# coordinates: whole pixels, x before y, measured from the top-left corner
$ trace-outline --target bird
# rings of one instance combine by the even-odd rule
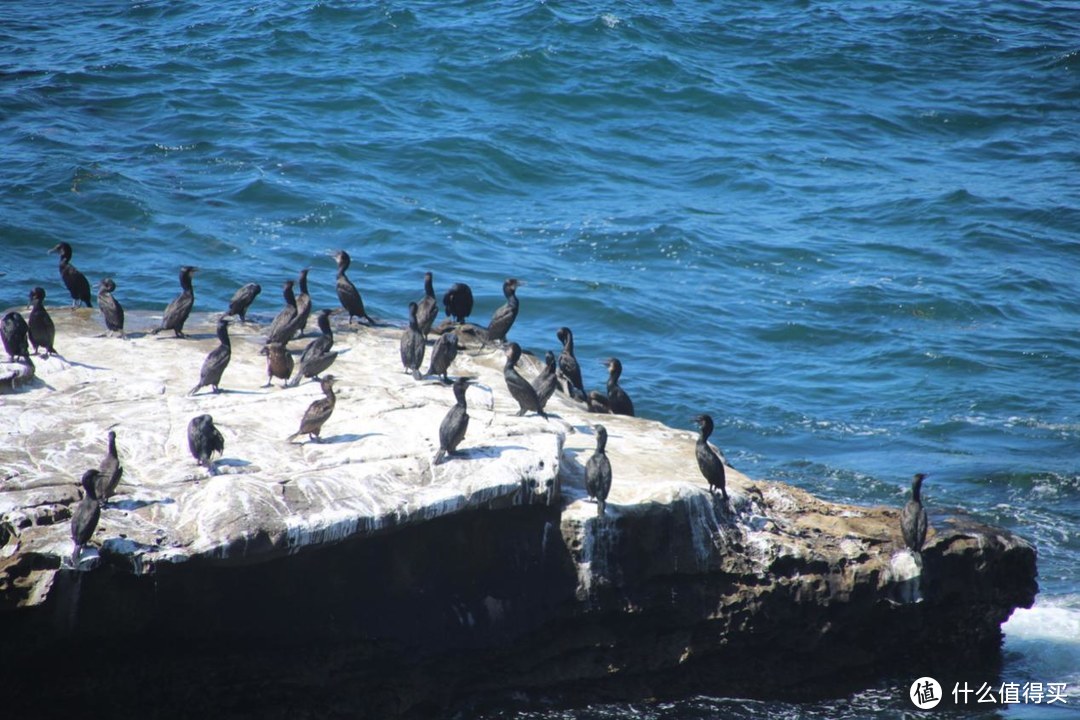
[[[503,292],[506,299],[505,303],[494,311],[488,325],[487,332],[487,339],[491,342],[498,342],[505,341],[507,334],[515,321],[519,311],[519,301],[516,295],[516,289],[524,284],[515,278],[507,278],[503,284]]]
[[[558,358],[558,367],[568,381],[568,394],[575,396],[575,389],[580,393],[580,397],[585,397],[585,393],[580,366],[574,354],[574,341],[572,331],[567,327],[560,327],[556,334],[557,338],[562,344],[562,350]]]
[[[308,343],[301,356],[296,371],[291,380],[285,383],[286,387],[297,386],[305,377],[316,378],[336,360],[338,353],[330,351],[333,345],[333,335],[329,317],[333,311],[329,309],[322,309],[317,316],[317,322],[322,334]]]
[[[194,302],[194,295],[192,281],[192,276],[198,269],[191,266],[182,266],[179,275],[179,280],[181,287],[181,293],[166,307],[160,326],[151,331],[154,335],[163,330],[174,330],[175,337],[184,338],[183,327],[192,309]]]
[[[296,295],[296,303],[297,313],[295,318],[290,325],[292,332],[289,339],[302,335],[304,331],[312,309],[312,301],[308,291],[307,280],[309,269],[305,268],[300,271],[297,283],[300,293]]]
[[[438,314],[438,306],[433,285],[433,274],[427,271],[424,276],[424,280],[425,296],[418,301],[418,324],[422,334],[426,337],[430,331],[433,324]]]
[[[110,278],[105,278],[99,282],[98,293],[99,308],[104,318],[106,326],[108,332],[119,332],[122,338],[124,329],[124,310],[113,294],[116,288],[115,282]]]
[[[99,521],[101,509],[96,493],[96,487],[98,483],[100,474],[98,470],[88,469],[82,474],[81,483],[84,493],[74,510],[71,519],[71,537],[74,543],[74,548],[71,560],[73,566],[77,567],[83,549],[92,537]]]
[[[634,408],[631,399],[618,383],[622,370],[621,362],[616,358],[610,358],[604,361],[608,369],[609,373],[607,384],[608,405],[612,414],[634,416]]]
[[[6,313],[0,323],[0,337],[7,353],[13,361],[20,357],[24,357],[27,362],[31,362],[28,337],[29,333],[28,325],[22,315],[16,311]]]
[[[521,355],[521,347],[515,342],[509,342],[504,349],[507,358],[504,367],[504,378],[511,396],[516,400],[519,406],[518,416],[522,416],[527,411],[531,410],[537,412],[541,417],[548,419],[541,405],[535,389],[517,371],[515,366]]]
[[[293,357],[288,352],[284,343],[278,342],[270,342],[265,347],[267,358],[267,368],[268,382],[261,387],[271,387],[272,379],[276,377],[286,381],[283,386],[285,386],[293,371],[294,365]]]
[[[60,242],[47,252],[51,254],[55,252],[59,253],[59,270],[61,277],[71,296],[73,309],[81,302],[87,307],[92,307],[89,282],[84,275],[71,264],[72,250],[71,245],[65,242]]]
[[[612,479],[612,472],[610,462],[606,454],[607,432],[603,425],[598,424],[593,427],[596,434],[596,449],[587,462],[585,470],[585,483],[589,497],[595,499],[597,503],[597,513],[600,517],[604,516],[606,507],[606,500],[610,490]]]
[[[45,357],[57,353],[53,347],[55,338],[55,326],[48,312],[44,307],[45,291],[42,287],[35,287],[29,294],[30,305],[31,309],[26,320],[28,328],[28,336],[36,355],[41,347],[45,349]]]
[[[366,314],[362,298],[358,290],[345,274],[351,263],[351,259],[348,253],[342,249],[333,254],[337,263],[337,272],[336,287],[338,298],[342,305],[349,314],[350,325],[354,316],[365,320],[374,325],[374,320]]]
[[[597,391],[593,390],[588,393],[587,398],[587,408],[589,412],[608,414],[611,412],[607,397]]]
[[[224,453],[224,439],[219,430],[215,427],[212,417],[208,414],[203,414],[195,417],[189,422],[187,432],[189,450],[200,466],[206,467],[211,475],[216,474],[211,458],[214,453]]]
[[[694,422],[700,427],[700,433],[696,443],[695,454],[700,471],[709,484],[710,493],[714,494],[717,489],[721,492],[724,501],[728,501],[724,463],[720,456],[707,441],[714,428],[712,417],[704,413],[695,417]]]
[[[444,382],[448,382],[447,373],[460,348],[458,344],[458,336],[451,331],[440,336],[433,346],[427,375],[439,375]]]
[[[412,373],[414,379],[419,380],[421,376],[420,371],[426,349],[426,343],[419,329],[417,318],[418,304],[410,301],[408,308],[409,316],[409,326],[403,333],[400,340],[400,355],[405,371]]]
[[[458,323],[465,323],[467,316],[471,314],[474,302],[471,289],[466,283],[454,283],[443,296],[444,309],[448,318],[452,317]]]
[[[472,379],[465,377],[458,377],[454,382],[452,387],[455,399],[455,405],[450,408],[440,424],[439,433],[440,448],[435,457],[434,464],[439,464],[445,457],[457,454],[457,448],[465,436],[469,421],[466,399],[466,390]]]
[[[283,284],[283,294],[285,305],[274,318],[268,330],[266,343],[287,343],[291,338],[291,331],[298,311],[296,297],[293,289],[294,281],[290,279]]]
[[[204,386],[211,386],[213,393],[218,393],[221,378],[231,359],[231,342],[228,331],[229,321],[224,316],[217,321],[216,332],[219,343],[205,358],[200,371],[200,378],[198,383],[188,394],[193,395]]]
[[[116,432],[111,430],[107,434],[108,445],[106,454],[100,463],[98,469],[99,475],[95,488],[96,496],[103,506],[113,494],[123,475],[123,468],[119,461],[116,444]]]
[[[532,382],[533,387],[537,393],[541,408],[544,408],[558,385],[558,379],[556,365],[556,360],[553,352],[547,351],[545,355],[545,368]]]
[[[900,517],[901,530],[905,544],[913,553],[920,553],[924,543],[928,527],[927,513],[921,502],[921,487],[926,475],[922,473],[914,474],[911,497],[902,509]]]
[[[228,317],[234,315],[239,316],[241,323],[246,323],[246,313],[254,301],[261,292],[262,288],[258,283],[247,283],[238,289],[231,298],[228,309],[224,316]]]
[[[336,398],[333,388],[335,377],[329,374],[321,377],[320,384],[325,397],[316,400],[309,405],[302,418],[299,430],[288,437],[288,441],[302,434],[308,434],[310,439],[316,442],[321,442],[320,432],[322,427],[333,412],[336,402]]]

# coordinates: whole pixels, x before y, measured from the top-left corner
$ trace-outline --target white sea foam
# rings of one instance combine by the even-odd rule
[[[1074,713],[1080,714],[1080,595],[1040,598],[1032,609],[1017,609],[1004,626],[1006,662],[1005,674],[1014,682],[1067,683],[1068,701]]]

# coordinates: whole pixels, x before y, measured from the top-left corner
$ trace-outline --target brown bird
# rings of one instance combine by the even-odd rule
[[[288,437],[287,440],[291,440],[299,435],[307,433],[312,441],[321,442],[320,432],[323,425],[330,417],[336,404],[336,398],[333,388],[335,377],[331,375],[324,375],[320,381],[321,387],[325,397],[312,402],[304,413],[299,430]]]
[[[268,382],[262,387],[270,387],[274,377],[284,380],[283,387],[285,387],[294,369],[294,360],[287,350],[285,344],[280,342],[271,342],[266,345]]]

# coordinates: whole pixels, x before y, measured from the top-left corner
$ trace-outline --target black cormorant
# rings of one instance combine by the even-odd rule
[[[216,452],[220,454],[224,452],[224,438],[215,426],[212,418],[208,413],[194,417],[189,423],[187,433],[189,450],[199,465],[206,467],[211,475],[215,475],[215,469],[211,459],[212,455]]]
[[[634,408],[631,399],[618,383],[622,370],[621,362],[616,358],[609,358],[605,363],[609,372],[607,384],[608,405],[612,414],[634,416]]]
[[[471,379],[464,377],[458,377],[453,383],[453,392],[456,401],[444,417],[440,425],[439,432],[440,448],[435,457],[434,463],[439,464],[445,456],[457,454],[457,448],[465,436],[469,421],[466,399],[466,391]]]
[[[55,338],[55,326],[49,314],[44,306],[45,290],[40,287],[36,287],[28,293],[31,308],[27,318],[28,333],[29,341],[33,346],[36,354],[41,347],[45,349],[45,357],[56,353],[53,346]]]
[[[593,390],[588,393],[587,398],[587,408],[589,412],[609,414],[611,412],[607,397],[598,391]]]
[[[312,301],[308,291],[307,278],[310,269],[306,268],[300,271],[297,284],[300,291],[296,296],[296,301],[297,315],[291,326],[293,331],[290,338],[302,336],[304,331],[312,309]]]
[[[374,320],[366,314],[362,298],[358,290],[345,274],[351,263],[351,258],[345,250],[339,250],[334,255],[337,265],[337,274],[336,287],[338,298],[342,305],[349,314],[349,321],[350,325],[354,316],[374,324]]]
[[[65,242],[61,242],[48,251],[49,253],[58,252],[60,257],[59,262],[59,271],[62,279],[69,292],[72,299],[72,308],[76,307],[80,302],[92,308],[89,280],[71,264],[72,250],[71,246]]]
[[[606,500],[610,490],[612,479],[612,472],[610,462],[606,454],[607,432],[605,426],[597,424],[594,428],[596,435],[596,448],[594,453],[587,462],[585,470],[585,479],[586,489],[590,497],[597,501],[597,516],[604,516],[606,507]]]
[[[545,355],[545,369],[531,382],[537,393],[541,408],[544,408],[558,385],[558,380],[555,355],[551,351],[547,351]]]
[[[287,382],[285,386],[296,386],[305,378],[316,378],[333,364],[338,356],[338,352],[331,352],[334,340],[330,321],[331,309],[322,309],[317,316],[317,322],[322,334],[308,343],[302,354],[294,376]]]
[[[96,487],[96,496],[102,505],[106,504],[108,500],[114,493],[123,475],[123,468],[119,461],[116,445],[116,432],[110,430],[107,435],[108,446],[106,454],[100,463],[98,481]]]
[[[425,295],[418,303],[418,324],[422,334],[426,337],[430,331],[434,321],[438,313],[438,306],[433,284],[433,274],[427,271],[424,276],[424,285]]]
[[[921,502],[921,487],[926,475],[920,472],[919,474],[914,475],[911,498],[905,505],[901,512],[900,520],[902,533],[905,544],[913,552],[920,553],[924,543],[928,527],[927,513]]]
[[[418,304],[410,301],[408,308],[409,316],[409,326],[403,333],[400,340],[400,357],[405,370],[412,373],[414,379],[419,380],[421,376],[420,371],[426,349],[426,343],[424,337],[420,331],[417,320]]]
[[[505,347],[506,361],[504,367],[504,376],[509,392],[519,405],[518,416],[522,416],[527,411],[536,411],[541,417],[548,419],[541,405],[535,389],[517,371],[515,366],[521,355],[521,347],[515,342],[510,342]]]
[[[100,517],[101,507],[96,495],[96,487],[99,481],[99,470],[87,469],[80,480],[84,493],[73,511],[71,521],[71,537],[74,543],[74,548],[72,556],[72,565],[78,567],[81,552],[93,535]]]
[[[504,341],[519,312],[519,301],[516,295],[516,289],[523,284],[515,278],[507,278],[503,284],[503,292],[506,299],[505,303],[494,311],[488,325],[487,334],[488,340],[494,342]]]
[[[192,276],[197,270],[194,266],[183,266],[180,271],[179,280],[182,289],[180,294],[169,304],[165,310],[161,324],[158,328],[152,330],[152,335],[164,330],[173,330],[176,337],[184,338],[183,327],[193,307],[194,299]]]
[[[246,322],[246,314],[249,308],[256,298],[261,293],[262,287],[256,283],[247,283],[238,289],[231,298],[227,312],[225,313],[225,317],[237,315],[242,323]]]
[[[464,283],[454,283],[443,296],[444,309],[448,318],[452,318],[458,323],[465,323],[467,316],[471,314],[473,307],[473,295],[470,287]]]
[[[569,383],[568,393],[572,396],[578,395],[574,392],[575,388],[582,398],[586,395],[583,384],[581,369],[574,353],[574,341],[572,331],[567,327],[560,327],[557,332],[557,338],[562,343],[563,347],[558,359],[558,367]]]
[[[293,289],[294,281],[290,279],[283,284],[283,294],[285,305],[274,318],[268,331],[266,343],[287,343],[291,338],[291,333],[297,314],[297,303],[295,294]]]
[[[713,420],[709,415],[703,414],[694,418],[694,422],[699,425],[700,431],[695,450],[698,465],[702,474],[708,482],[711,494],[718,489],[721,493],[724,501],[728,500],[726,489],[726,478],[724,464],[720,456],[708,443],[708,439],[714,428]]]
[[[201,387],[210,386],[214,393],[218,393],[221,378],[231,359],[231,342],[228,332],[228,321],[224,316],[217,321],[216,333],[219,343],[218,347],[214,348],[206,357],[201,367],[199,383],[188,393],[193,396]]]
[[[308,434],[310,439],[321,443],[320,431],[323,425],[331,415],[336,403],[336,397],[333,388],[335,377],[329,374],[321,377],[320,384],[325,397],[316,400],[309,405],[302,418],[299,430],[291,435],[286,439],[291,440],[299,435]]]
[[[440,336],[433,346],[427,375],[439,375],[444,382],[448,382],[447,373],[460,348],[458,344],[458,336],[453,332],[449,332]]]
[[[99,308],[103,315],[108,332],[119,332],[123,337],[124,329],[124,310],[113,294],[116,288],[115,282],[110,278],[105,278],[99,282],[98,294]]]
[[[285,344],[280,342],[275,342],[266,344],[268,382],[262,387],[269,387],[274,377],[284,380],[283,388],[293,372],[294,364],[293,358],[286,348]]]
[[[28,325],[22,315],[16,311],[11,311],[6,314],[0,322],[0,337],[7,353],[13,361],[19,357],[23,357],[30,363],[30,355],[28,335],[29,331]]]

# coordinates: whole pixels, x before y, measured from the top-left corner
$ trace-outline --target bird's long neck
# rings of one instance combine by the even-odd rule
[[[117,452],[115,436],[113,433],[108,439],[108,454],[112,457],[117,457]]]
[[[568,332],[564,344],[564,349],[569,355],[574,355],[574,342],[572,334]]]
[[[612,364],[609,369],[608,387],[610,393],[610,388],[618,385],[618,381],[621,375],[621,368],[617,365]]]
[[[217,328],[217,336],[221,344],[226,347],[231,347],[231,342],[228,330],[227,325],[223,324]]]
[[[711,420],[705,420],[701,425],[699,437],[699,442],[706,443],[714,428],[713,424]]]
[[[326,384],[323,388],[324,394],[327,399],[332,403],[336,403],[336,396],[332,385]]]
[[[350,266],[351,260],[347,255],[340,255],[337,260],[337,274],[339,278],[344,276],[345,273]]]
[[[459,387],[455,387],[454,392],[456,403],[459,407],[465,408],[467,407],[465,393],[466,395],[466,387],[464,386]]]
[[[295,293],[291,285],[286,287],[284,291],[284,298],[287,304],[295,308],[296,306],[296,298]]]
[[[923,477],[918,477],[913,481],[912,488],[912,500],[917,503],[921,503],[921,486],[923,481]]]
[[[429,275],[425,277],[425,295],[430,298],[435,299],[435,294],[433,286],[433,278]]]
[[[410,330],[420,331],[415,307],[410,313],[409,320],[409,326]]]
[[[604,454],[606,450],[607,437],[606,433],[598,433],[597,438],[596,453],[600,454]]]
[[[180,274],[180,284],[183,291],[188,293],[193,294],[193,286],[192,279],[190,274],[185,272]]]
[[[333,338],[332,329],[330,323],[329,316],[321,313],[317,320],[320,331],[332,342]]]
[[[307,273],[302,273],[299,278],[299,285],[301,294],[308,294],[307,277]]]

